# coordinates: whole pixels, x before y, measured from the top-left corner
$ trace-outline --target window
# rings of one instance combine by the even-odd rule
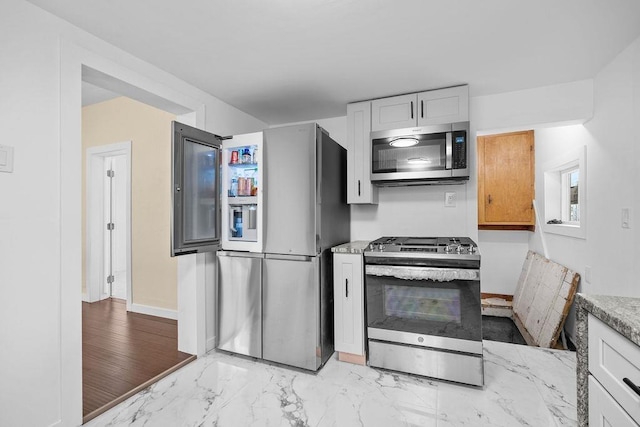
[[[544,168],[544,221],[543,228],[544,232],[586,239],[586,146],[559,158],[555,163]]]
[[[573,168],[566,170],[561,173],[562,186],[561,195],[562,201],[561,218],[563,223],[574,225],[579,225],[580,215],[579,192],[579,179],[580,171],[579,167],[573,167]]]

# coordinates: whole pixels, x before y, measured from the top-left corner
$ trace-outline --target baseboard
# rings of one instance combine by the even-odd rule
[[[165,318],[174,320],[178,320],[178,314],[177,310],[173,310],[162,308],[155,307],[132,303],[130,311],[136,313],[143,314]]]
[[[349,353],[342,352],[338,352],[338,360],[354,364],[366,366],[366,355],[357,355]]]
[[[82,295],[82,301],[85,302],[89,302],[89,297],[87,293],[85,292],[83,292]]]

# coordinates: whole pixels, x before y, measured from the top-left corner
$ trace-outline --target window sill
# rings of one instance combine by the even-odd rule
[[[543,232],[548,233],[562,235],[575,238],[586,239],[586,227],[584,226],[568,224],[543,224]]]

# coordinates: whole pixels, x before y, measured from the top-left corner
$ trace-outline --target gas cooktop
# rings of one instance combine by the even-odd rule
[[[404,256],[408,257],[451,256],[480,257],[476,242],[467,237],[382,237],[370,243],[364,255],[375,256]]]

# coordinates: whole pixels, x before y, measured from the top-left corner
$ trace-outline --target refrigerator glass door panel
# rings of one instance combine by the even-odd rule
[[[316,124],[305,124],[265,130],[265,206],[265,231],[264,252],[278,254],[299,254],[312,256],[316,255]]]
[[[268,258],[263,259],[263,359],[314,371],[321,365],[319,342],[319,279],[317,258],[313,257],[306,261]]]
[[[262,296],[261,287],[262,272],[261,255],[256,255],[227,252],[218,252],[218,333],[219,339],[218,348],[223,350],[258,358],[262,357],[262,336],[261,323],[262,313],[261,300]]]
[[[220,138],[216,135],[173,121],[172,126],[173,133],[172,146],[172,194],[173,200],[172,223],[172,256],[189,253],[213,251],[219,249],[220,237],[220,202]]]

